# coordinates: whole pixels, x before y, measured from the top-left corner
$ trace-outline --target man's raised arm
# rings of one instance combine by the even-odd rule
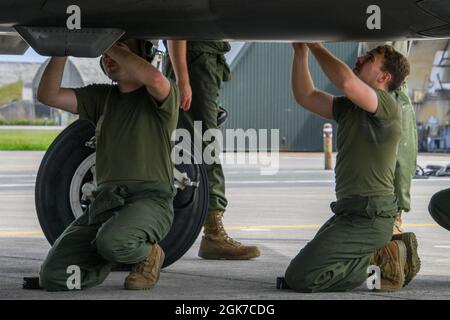
[[[318,115],[327,119],[333,120],[332,103],[333,105],[333,96],[322,91],[315,89],[314,84],[309,71],[308,62],[308,47],[303,43],[293,43],[294,51],[294,58],[292,68],[292,90],[296,102],[308,110]]]
[[[73,90],[65,88],[61,88],[61,84],[63,76],[64,68],[66,63],[67,57],[52,57],[46,67],[39,84],[37,95],[37,99],[43,103],[49,106],[73,113],[77,113],[77,99]]]
[[[152,64],[141,57],[135,54],[125,45],[117,41],[106,53],[125,69],[126,69],[131,76],[133,74],[134,80],[146,86],[148,92],[159,102],[163,102],[168,97],[171,88],[169,80],[156,68]]]
[[[378,99],[374,90],[368,85],[358,78],[348,66],[332,54],[324,47],[318,43],[310,43],[308,46],[323,70],[329,80],[348,98],[357,106],[371,113],[375,113],[377,109]]]

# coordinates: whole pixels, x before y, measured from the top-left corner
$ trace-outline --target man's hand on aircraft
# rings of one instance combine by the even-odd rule
[[[311,42],[306,44],[308,48],[312,50],[313,49],[318,48],[316,47],[321,47],[322,45],[321,43],[317,42]]]
[[[298,42],[293,42],[292,45],[294,49],[295,52],[304,53],[306,53],[308,51],[308,47],[306,43]]]

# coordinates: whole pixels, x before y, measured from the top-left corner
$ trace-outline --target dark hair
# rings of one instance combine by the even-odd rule
[[[392,75],[392,79],[388,84],[388,91],[394,91],[398,89],[401,85],[410,72],[410,65],[406,57],[401,54],[395,50],[392,46],[388,45],[381,45],[368,52],[374,54],[372,53],[382,54],[384,58],[383,71],[387,71]]]
[[[142,47],[142,41],[137,39],[129,38],[122,38],[117,41],[125,44],[126,45],[127,45],[131,52],[132,52],[139,56],[143,56]]]

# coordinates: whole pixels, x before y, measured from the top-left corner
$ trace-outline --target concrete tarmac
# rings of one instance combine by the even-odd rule
[[[282,275],[290,261],[314,235],[318,229],[331,215],[329,204],[334,198],[334,172],[323,170],[323,155],[316,153],[280,153],[280,171],[275,175],[261,176],[261,165],[240,165],[228,163],[224,165],[229,203],[224,222],[231,237],[246,244],[259,246],[262,253],[261,257],[251,261],[205,261],[197,256],[200,237],[183,258],[162,271],[159,282],[153,290],[140,292],[123,290],[123,282],[127,272],[113,272],[101,286],[84,291],[56,293],[21,289],[23,277],[37,274],[41,263],[50,247],[42,232],[36,215],[34,201],[35,177],[44,152],[0,152],[0,299],[205,299],[411,299],[450,299],[450,232],[437,226],[428,213],[427,207],[432,194],[450,186],[450,177],[414,180],[412,190],[413,210],[404,216],[405,230],[415,232],[418,236],[422,268],[415,280],[401,291],[393,293],[375,293],[368,290],[364,285],[354,291],[343,293],[301,294],[286,290],[277,290],[275,286],[276,277]],[[450,164],[450,155],[425,154],[419,156],[419,164]],[[234,154],[225,154],[225,160],[229,159]]]

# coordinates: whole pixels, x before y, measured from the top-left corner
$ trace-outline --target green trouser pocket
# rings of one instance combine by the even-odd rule
[[[94,193],[95,198],[88,211],[89,221],[89,225],[95,224],[102,223],[108,220],[113,214],[113,210],[125,206],[125,200],[122,196],[118,194],[113,191],[106,189],[104,189]]]
[[[371,217],[376,217],[395,218],[397,215],[397,211],[398,207],[396,198],[393,194],[388,196],[374,196],[368,197],[367,202],[366,210],[367,214]]]

